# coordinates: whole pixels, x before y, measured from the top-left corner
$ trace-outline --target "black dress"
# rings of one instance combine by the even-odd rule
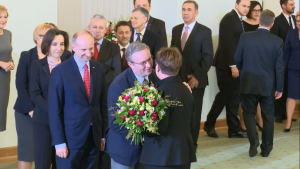
[[[243,21],[245,32],[254,31],[258,29],[259,25],[257,24],[258,25],[253,25],[248,23],[244,21]]]

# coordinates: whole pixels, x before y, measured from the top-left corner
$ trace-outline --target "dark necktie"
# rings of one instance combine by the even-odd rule
[[[136,41],[141,42],[140,35],[141,37],[141,33],[135,33],[137,34],[137,38]]]
[[[240,18],[243,30],[244,34],[245,32],[243,21],[242,17]]]
[[[121,49],[123,53],[122,58],[122,62],[123,66],[126,66],[126,62],[127,62],[125,55],[126,48],[123,48]]]
[[[143,83],[148,85],[149,87],[149,82],[145,77]]]
[[[289,25],[290,29],[293,29],[292,23],[291,16],[289,16]]]
[[[96,42],[94,44],[94,60],[97,61],[98,56],[99,52],[97,46],[97,45],[100,43]]]

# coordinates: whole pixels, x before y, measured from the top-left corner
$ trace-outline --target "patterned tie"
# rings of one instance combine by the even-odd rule
[[[243,30],[244,34],[245,32],[243,21],[242,17],[240,18]]]
[[[94,45],[94,60],[97,61],[98,56],[99,52],[97,47],[99,43],[97,42],[95,42]]]
[[[141,42],[140,35],[141,37],[141,33],[135,33],[137,34],[137,38],[136,41]]]
[[[289,16],[289,25],[290,29],[293,29],[291,18],[291,16]]]
[[[147,84],[149,87],[149,82],[145,77],[143,83]]]
[[[187,40],[188,31],[189,27],[187,26],[186,25],[185,30],[182,37],[181,41],[181,45],[183,51]]]
[[[87,94],[89,101],[90,99],[90,88],[91,84],[90,83],[90,79],[89,72],[87,64],[85,64],[84,67],[84,84]]]
[[[123,67],[124,66],[126,66],[126,62],[127,62],[125,55],[126,48],[122,48],[121,50],[123,51],[122,60]]]

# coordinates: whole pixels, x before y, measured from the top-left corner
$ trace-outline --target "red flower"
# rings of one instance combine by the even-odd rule
[[[125,95],[120,96],[122,97],[122,101],[123,99],[124,101]]]
[[[124,115],[123,114],[122,119],[126,119],[126,116]]]
[[[130,96],[125,96],[125,98],[124,98],[126,102],[126,104],[129,100]]]
[[[142,116],[144,116],[145,115],[144,111],[139,111],[139,115]]]
[[[137,120],[139,121],[136,121],[137,125],[139,126],[143,126],[143,122],[141,120]]]
[[[145,102],[144,101],[144,97],[139,97],[140,104],[141,103]]]
[[[144,91],[147,91],[149,89],[147,88],[143,88]]]
[[[156,106],[157,105],[157,101],[153,100],[155,101],[152,101],[151,105],[152,103],[152,106]]]
[[[135,111],[134,110],[130,110],[129,112],[129,116],[130,115],[134,116],[135,115]]]
[[[158,114],[156,112],[150,115],[153,117],[153,120],[156,120],[158,116]]]

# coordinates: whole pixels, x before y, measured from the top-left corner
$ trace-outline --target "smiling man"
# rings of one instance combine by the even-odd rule
[[[239,73],[234,59],[234,55],[237,48],[240,37],[241,34],[245,32],[242,17],[247,15],[249,11],[250,7],[250,0],[236,0],[235,7],[232,11],[226,14],[222,19],[220,23],[219,36],[219,42],[215,57],[214,56],[213,64],[216,68],[216,72],[218,85],[220,92],[216,96],[205,123],[204,128],[208,136],[218,138],[218,136],[214,129],[216,121],[218,117],[222,111],[225,106],[226,108],[226,117],[228,128],[228,138],[247,138],[247,135],[242,132],[240,128],[240,122],[237,116],[240,99],[240,93],[239,86],[240,82],[239,77]]]
[[[181,67],[180,72],[181,79],[189,84],[192,89],[192,93],[195,101],[194,107],[195,113],[193,129],[192,135],[195,148],[197,147],[197,141],[199,133],[201,117],[203,99],[205,88],[208,84],[208,78],[207,73],[210,68],[213,57],[213,53],[212,34],[211,30],[207,27],[198,23],[196,20],[196,16],[198,15],[198,4],[194,1],[185,1],[182,6],[182,16],[184,23],[179,25],[175,26],[172,31],[172,38],[171,45],[177,47],[182,55],[183,59],[183,63]]]

